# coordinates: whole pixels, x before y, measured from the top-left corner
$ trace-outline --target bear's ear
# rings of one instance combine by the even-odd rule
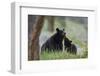
[[[57,33],[59,30],[59,28],[56,28]]]
[[[72,41],[69,42],[72,43]]]
[[[65,29],[62,30],[65,31]]]

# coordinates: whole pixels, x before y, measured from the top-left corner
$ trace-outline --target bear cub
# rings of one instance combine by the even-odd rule
[[[65,36],[64,41],[65,50],[67,50],[67,52],[74,54],[78,53],[77,52],[77,48],[74,43],[73,45],[71,40],[70,40],[66,37]]]

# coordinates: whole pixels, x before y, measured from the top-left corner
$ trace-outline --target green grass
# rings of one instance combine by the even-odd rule
[[[45,51],[43,52],[42,52],[40,56],[40,60],[50,60],[63,59],[73,59],[86,58],[88,57],[88,52],[86,51],[84,51],[82,55],[76,55],[66,52],[67,51],[61,52],[63,51],[50,52]]]

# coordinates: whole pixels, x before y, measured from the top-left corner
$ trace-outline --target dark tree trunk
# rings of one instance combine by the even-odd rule
[[[35,23],[33,27],[32,35],[31,38],[32,36],[31,41],[31,45],[30,49],[31,53],[30,51],[30,55],[29,58],[30,56],[29,60],[39,60],[40,59],[39,55],[40,57],[39,52],[40,48],[39,43],[39,37],[43,26],[44,20],[44,16],[37,16],[36,22]]]

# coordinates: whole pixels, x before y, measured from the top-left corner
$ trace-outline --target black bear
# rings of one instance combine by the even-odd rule
[[[78,53],[77,52],[77,47],[73,44],[71,43],[73,42],[66,37],[64,37],[64,42],[65,50],[67,50],[67,52],[74,54]]]
[[[56,28],[56,33],[52,36],[42,45],[41,50],[42,52],[43,50],[46,51],[44,50],[53,51],[58,50],[62,50],[63,44],[62,42],[66,34],[64,31],[64,30],[65,29],[61,30],[58,28]]]

